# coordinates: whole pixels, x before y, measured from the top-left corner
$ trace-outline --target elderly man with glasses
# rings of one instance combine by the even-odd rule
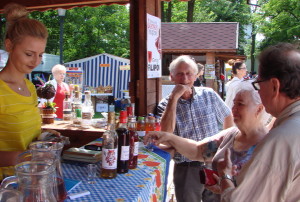
[[[241,176],[237,188],[226,176],[232,176],[232,163],[230,157],[230,151],[226,151],[225,158],[218,163],[218,169],[223,201],[300,201],[300,195],[299,189],[300,185],[300,50],[291,44],[282,43],[270,47],[263,51],[260,56],[259,75],[256,81],[252,83],[254,88],[258,91],[267,112],[277,118],[272,128],[264,139],[257,145],[251,158],[248,163],[244,166],[239,174]]]

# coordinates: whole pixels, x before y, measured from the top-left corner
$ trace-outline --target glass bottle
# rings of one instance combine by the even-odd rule
[[[81,100],[80,93],[79,91],[75,91],[74,93],[73,104],[73,124],[76,126],[80,126],[81,124],[81,112],[82,114],[81,109],[82,109],[81,104],[82,106]]]
[[[155,131],[155,117],[151,116],[148,116],[146,122],[146,129],[145,127],[146,134],[150,131]],[[149,138],[147,143],[146,144],[145,148],[149,150],[149,151],[153,151],[153,149],[154,143],[152,138]]]
[[[108,124],[114,124],[115,122],[115,105],[113,104],[109,104],[108,111],[108,116],[107,120]]]
[[[138,135],[136,132],[136,117],[134,116],[130,117],[129,116],[128,124],[130,147],[129,163],[128,167],[130,168],[128,169],[134,169],[137,167],[138,155],[139,140]]]
[[[72,117],[72,104],[69,93],[65,93],[65,99],[63,101],[63,120],[66,121],[71,121]]]
[[[108,130],[103,134],[102,153],[102,165],[100,173],[100,177],[106,179],[112,179],[116,177],[117,175],[117,168],[118,148],[118,136],[115,130],[115,128],[114,124],[109,124],[108,126]]]
[[[92,124],[93,110],[94,112],[91,99],[91,93],[90,91],[86,91],[84,92],[85,96],[85,99],[83,104],[82,105],[82,126],[90,126]]]
[[[127,111],[120,111],[120,116],[119,125],[116,131],[118,135],[118,155],[117,172],[120,173],[127,173],[128,171],[129,151],[130,147],[129,142],[129,132],[127,128]]]
[[[137,128],[136,130],[138,131],[136,131],[138,135],[139,140],[140,144],[139,142],[140,147],[143,147],[144,145],[143,141],[145,134],[145,117],[139,116],[138,119],[137,124]]]
[[[156,116],[155,121],[155,131],[161,131],[161,120],[160,116]]]
[[[155,131],[155,117],[151,116],[148,116],[146,120],[146,127],[145,128],[146,134],[150,131]]]

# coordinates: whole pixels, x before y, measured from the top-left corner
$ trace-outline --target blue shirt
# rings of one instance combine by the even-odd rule
[[[229,116],[231,113],[230,109],[229,109],[221,98],[213,89],[204,87],[195,87],[193,91],[193,96],[190,100],[179,99],[177,104],[176,111],[176,123],[174,133],[179,136],[197,141],[199,141],[207,137],[213,136],[219,132],[218,126],[224,122],[225,117]],[[158,106],[158,112],[161,116],[167,105],[170,95],[163,99],[162,99]],[[191,161],[178,153],[176,153],[174,159],[176,163],[187,161]]]

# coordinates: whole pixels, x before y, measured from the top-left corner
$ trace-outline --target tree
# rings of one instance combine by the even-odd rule
[[[263,1],[266,3],[262,7],[262,11],[261,20],[262,24],[260,30],[266,37],[263,41],[260,48],[262,49],[270,45],[275,44],[279,42],[289,42],[293,43],[295,42],[299,42],[300,38],[300,5],[299,0],[271,0],[267,1]]]
[[[102,53],[108,53],[122,57],[129,58],[130,53],[129,40],[129,11],[125,6],[115,5],[111,5],[109,6],[102,6],[94,8],[88,7],[69,9],[66,13],[64,27],[64,58],[65,62],[83,58]],[[44,12],[32,12],[30,16],[41,21],[47,26],[49,34],[48,45],[47,43],[46,53],[59,54],[59,19],[56,11],[48,11]]]
[[[187,17],[187,22],[193,22],[194,10],[195,4],[195,0],[190,0],[189,2],[188,0],[188,4]]]

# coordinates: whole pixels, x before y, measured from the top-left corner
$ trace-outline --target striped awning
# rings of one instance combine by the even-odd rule
[[[78,67],[82,68],[83,72],[83,85],[88,86],[96,87],[101,86],[113,86],[113,93],[114,97],[119,98],[123,98],[122,91],[129,91],[128,84],[130,80],[130,70],[129,66],[130,64],[130,60],[109,54],[105,53],[86,58],[66,63],[65,62],[66,67]]]

